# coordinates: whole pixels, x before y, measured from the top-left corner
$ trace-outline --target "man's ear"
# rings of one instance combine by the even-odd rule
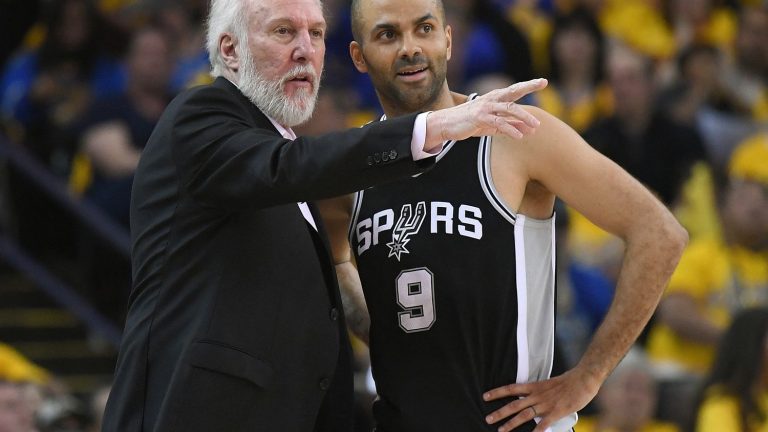
[[[451,59],[452,37],[452,30],[450,26],[451,25],[446,25],[445,31],[447,42],[447,47],[446,60],[450,60]]]
[[[219,39],[219,52],[222,59],[229,69],[235,71],[239,71],[239,57],[236,48],[236,41],[232,35],[228,33],[223,33]]]
[[[350,55],[355,66],[358,71],[362,73],[367,73],[368,69],[362,52],[362,48],[360,44],[353,40],[350,44],[349,49]]]

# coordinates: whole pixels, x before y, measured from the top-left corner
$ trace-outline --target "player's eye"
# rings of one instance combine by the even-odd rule
[[[379,39],[384,39],[388,40],[393,39],[395,35],[393,30],[386,30],[384,31],[382,31],[379,35]]]
[[[422,30],[426,33],[430,33],[432,31],[434,27],[430,24],[425,24],[422,26]]]

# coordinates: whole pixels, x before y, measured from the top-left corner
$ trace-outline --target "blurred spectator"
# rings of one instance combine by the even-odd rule
[[[31,0],[27,1],[8,1],[0,3],[0,28],[4,29],[5,37],[0,38],[0,65],[4,65],[10,56],[18,47],[21,43],[26,33],[33,24],[39,13],[42,0]]]
[[[71,182],[74,190],[84,192],[84,197],[127,230],[129,226],[129,208],[133,176],[142,150],[152,132],[157,121],[170,100],[169,81],[172,64],[168,43],[162,31],[156,28],[147,27],[139,30],[133,36],[127,57],[128,82],[126,91],[116,96],[99,99],[95,102],[82,122],[81,152],[75,160]],[[81,261],[90,299],[95,302],[101,312],[119,321],[124,313],[130,284],[130,266],[124,257],[105,247],[85,230],[80,240]]]
[[[735,152],[730,164],[730,182],[720,202],[721,238],[701,238],[691,242],[671,280],[667,291],[659,306],[656,323],[651,330],[648,342],[648,350],[660,377],[664,379],[664,407],[672,413],[686,411],[698,380],[710,366],[714,355],[714,348],[733,316],[746,307],[768,304],[768,162],[768,137],[764,136],[741,145]]]
[[[697,114],[704,108],[724,110],[728,108],[727,91],[722,82],[722,61],[720,52],[713,45],[694,44],[681,51],[677,60],[676,79],[662,95],[661,106],[678,122],[692,126],[696,125]]]
[[[556,278],[558,290],[556,301],[556,311],[558,323],[556,327],[556,339],[567,364],[574,365],[582,356],[594,332],[602,321],[612,301],[615,285],[597,266],[588,264],[574,257],[574,250],[569,245],[570,238],[569,233],[571,221],[570,212],[561,201],[557,200],[555,204],[556,254]]]
[[[697,400],[692,432],[756,432],[768,429],[768,324],[768,308],[762,307],[742,311],[734,319],[720,341],[713,366],[705,381]]]
[[[159,25],[165,33],[170,43],[170,50],[175,58],[175,63],[170,80],[170,88],[172,92],[176,93],[190,86],[203,84],[213,81],[209,74],[210,65],[204,39],[203,20],[204,12],[188,5],[188,2],[180,0],[165,0],[157,13]]]
[[[500,73],[511,77],[517,82],[529,80],[534,78],[530,47],[527,39],[517,26],[503,17],[498,8],[485,1],[475,1],[472,7],[472,14],[474,18],[474,24],[472,32],[468,35],[467,48],[469,52],[465,55],[464,78],[466,83],[479,77],[491,73]],[[484,44],[485,40],[495,40],[498,44],[498,48],[493,44],[488,45]]]
[[[695,43],[708,44],[714,46],[723,51],[729,50],[735,37],[737,24],[735,14],[730,8],[721,5],[722,1],[714,0],[668,0],[668,19],[676,41],[676,51],[680,52]]]
[[[512,77],[516,81],[532,78],[529,46],[526,39],[516,26],[500,17],[498,10],[486,2],[476,2],[469,0],[446,0],[444,4],[446,12],[446,21],[451,27],[453,36],[451,50],[451,58],[448,64],[448,80],[453,82],[458,92],[465,89],[468,83],[479,77],[489,74],[503,74]]]
[[[549,43],[550,85],[541,91],[532,95],[534,103],[564,121],[577,131],[582,132],[597,119],[606,115],[610,109],[606,89],[601,87],[605,50],[603,36],[593,16],[585,9],[578,8],[565,15],[558,16],[554,22],[554,29]]]
[[[761,6],[743,8],[739,15],[738,30],[734,48],[734,59],[726,73],[724,81],[732,98],[735,109],[758,121],[768,122],[768,3]]]
[[[90,0],[63,0],[45,3],[45,37],[39,49],[19,53],[6,67],[0,82],[0,115],[11,140],[21,144],[56,175],[62,179],[68,177],[75,146],[74,125],[86,109],[94,94],[107,94],[116,92],[122,87],[123,77],[119,64],[109,59],[100,47],[104,38],[98,13]],[[39,189],[21,173],[9,168],[8,175],[9,204],[13,207],[14,214],[12,220],[19,244],[36,258],[49,263],[60,262],[63,257],[73,256],[74,231],[72,218],[58,206],[47,200],[31,199],[40,195]]]
[[[531,64],[535,75],[542,76],[548,72],[549,68],[548,50],[547,46],[552,32],[552,17],[557,9],[553,1],[527,0],[500,0],[503,9],[506,5],[506,19],[520,29],[528,42],[531,53]]]
[[[599,3],[599,21],[604,33],[614,39],[655,60],[669,59],[674,56],[677,48],[674,36],[666,19],[664,8],[665,2],[656,0],[652,1],[644,0],[604,0]]]
[[[5,380],[0,377],[0,432],[37,432],[34,422],[34,418],[27,405],[24,399],[24,394],[23,385]]]
[[[656,193],[664,203],[671,206],[675,201],[682,185],[689,175],[689,169],[695,160],[705,160],[705,152],[699,137],[694,129],[673,122],[655,108],[657,93],[653,65],[649,58],[624,48],[614,48],[610,55],[607,66],[609,82],[614,96],[614,114],[610,117],[600,121],[584,133],[585,139],[599,151],[621,166]]]
[[[575,428],[580,432],[676,432],[680,430],[673,424],[658,421],[654,419],[657,403],[657,386],[649,364],[643,353],[637,348],[633,348],[619,364],[602,386],[596,398],[597,412],[596,416],[580,418]]]
[[[0,343],[0,432],[26,432],[37,431],[35,424],[35,418],[42,401],[41,389],[53,382],[50,373],[34,364],[11,346]]]
[[[123,84],[123,76],[118,63],[106,57],[100,45],[103,40],[100,17],[92,2],[85,0],[63,0],[48,3],[49,7],[45,22],[46,34],[43,44],[38,50],[21,53],[8,64],[0,82],[0,105],[5,121],[16,121],[19,133],[12,137],[27,144],[33,153],[60,175],[66,175],[73,144],[70,128],[87,107],[93,94],[105,94],[118,92]]]
[[[88,414],[80,401],[71,395],[65,393],[63,394],[55,394],[48,395],[44,398],[36,412],[36,422],[40,432],[83,432],[87,426],[88,422]]]
[[[510,77],[504,74],[496,73],[491,73],[489,74],[485,74],[478,77],[467,83],[467,93],[476,93],[480,95],[484,94],[496,89],[506,87],[512,85],[515,81]]]
[[[103,417],[109,394],[111,390],[111,386],[104,386],[95,391],[90,398],[90,402],[91,424],[89,428],[89,432],[101,432]]]
[[[0,342],[0,380],[4,380],[16,382],[28,382],[42,385],[48,382],[50,378],[49,373],[31,362],[11,346]]]
[[[128,227],[128,210],[132,179],[140,154],[156,123],[170,99],[169,80],[172,65],[169,45],[162,31],[152,28],[143,28],[134,34],[126,60],[128,75],[126,91],[116,96],[100,98],[92,105],[82,122],[81,151],[88,159],[93,169],[93,176],[75,170],[76,190],[85,189],[85,197],[123,226]],[[87,170],[83,165],[76,165],[76,170]]]
[[[730,164],[731,181],[723,197],[720,210],[722,238],[691,242],[670,282],[665,298],[660,303],[657,327],[652,332],[648,349],[655,363],[665,369],[700,375],[711,365],[715,345],[734,314],[745,307],[768,304],[768,162],[768,136],[761,139],[748,142],[737,149]]]

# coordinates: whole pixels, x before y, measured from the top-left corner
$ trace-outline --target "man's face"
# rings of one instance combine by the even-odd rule
[[[768,42],[768,12],[758,9],[748,9],[742,12],[742,17],[736,41],[736,55],[741,66],[756,74],[768,73]]]
[[[22,430],[26,430],[23,425],[23,415],[24,409],[22,396],[20,388],[12,384],[4,383],[0,383],[0,432],[12,432]]]
[[[613,58],[609,60],[607,73],[609,82],[614,94],[616,115],[622,118],[630,117],[636,115],[646,113],[651,109],[655,90],[653,80],[649,72],[645,68],[642,57],[638,54],[632,53],[616,53]]]
[[[171,55],[168,43],[161,33],[153,31],[148,31],[138,35],[132,44],[128,59],[128,65],[132,80],[135,80],[140,87],[154,89],[161,93],[166,92],[172,66],[170,59]]]
[[[601,409],[610,420],[612,426],[626,430],[638,430],[651,420],[656,407],[656,387],[652,377],[646,372],[638,370],[623,371],[620,376],[615,376],[612,382],[602,388],[599,398]]]
[[[724,212],[724,223],[728,224],[730,229],[735,237],[735,241],[744,246],[759,249],[764,249],[768,247],[768,186],[756,182],[737,179],[733,179],[730,183],[726,192]]]
[[[415,112],[431,106],[437,99],[445,85],[447,66],[447,61],[450,57],[451,38],[450,27],[444,26],[443,17],[434,0],[362,0],[360,18],[361,40],[350,45],[350,52],[358,70],[369,74],[383,105],[404,112]]]
[[[238,84],[240,88],[259,108],[285,126],[294,126],[308,120],[314,108],[322,73],[325,49],[324,41],[326,25],[319,2],[315,0],[271,0],[262,2],[250,1],[248,24],[248,49],[240,49],[240,58]]]

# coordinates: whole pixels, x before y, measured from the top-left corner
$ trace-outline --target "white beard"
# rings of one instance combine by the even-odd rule
[[[319,80],[311,66],[307,64],[296,66],[278,80],[269,80],[264,77],[256,70],[250,51],[246,47],[240,54],[240,62],[238,87],[245,96],[264,113],[285,127],[293,127],[304,123],[310,119],[313,113],[319,89]],[[300,74],[306,75],[313,78],[313,86],[311,91],[304,88],[298,88],[291,98],[286,95],[284,89],[286,81]]]

